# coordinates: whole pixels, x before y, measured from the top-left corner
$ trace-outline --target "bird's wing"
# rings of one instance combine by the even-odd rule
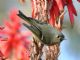
[[[41,30],[37,27],[32,25],[33,26],[28,26],[27,24],[23,23],[24,26],[28,28],[31,32],[39,38],[39,39],[42,38],[42,34]]]

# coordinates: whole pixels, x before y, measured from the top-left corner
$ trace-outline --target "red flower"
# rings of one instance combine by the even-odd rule
[[[74,16],[73,15],[77,16],[77,13],[74,7],[72,0],[63,0],[63,5],[66,6],[67,6],[70,18],[70,21],[73,26],[74,20]]]
[[[20,24],[20,20],[21,20],[17,15],[17,10],[15,9],[11,11],[10,16],[9,16],[11,21],[10,22],[6,21],[5,22],[5,28],[2,30],[0,30],[0,36],[1,34],[0,43],[0,47],[1,51],[4,55],[5,57],[9,57],[10,59],[11,60],[29,60],[29,50],[28,49],[31,42],[31,41],[27,39],[31,34],[30,32],[22,31],[21,29],[22,25]],[[24,33],[26,34],[23,34]]]
[[[58,22],[59,17],[61,13],[62,10],[63,12],[63,7],[62,0],[49,0],[49,2],[51,2],[50,6],[51,4],[51,9],[49,10],[50,14],[50,16],[49,23],[53,26],[60,30],[61,29],[61,25],[58,23],[55,22],[57,21]],[[62,19],[61,21],[63,21]]]
[[[77,13],[73,4],[72,0],[48,0],[49,3],[52,2],[51,5],[50,14],[50,18],[49,23],[54,26],[55,26],[55,22],[57,19],[57,17],[59,17],[61,11],[63,11],[63,9],[66,5],[67,6],[70,18],[71,25],[75,24],[74,23],[74,16],[73,15],[77,16]],[[63,20],[62,19],[62,21],[63,21]]]
[[[60,11],[64,10],[63,9],[63,7],[62,0],[55,0],[57,4]]]
[[[53,2],[53,4],[50,10],[50,20],[49,21],[51,25],[54,25],[55,23],[55,21],[57,17],[59,14],[59,9],[57,4],[55,0],[53,0],[52,4]]]

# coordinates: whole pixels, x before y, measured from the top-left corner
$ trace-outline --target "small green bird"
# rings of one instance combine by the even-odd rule
[[[25,16],[20,10],[19,13],[17,15],[28,23],[30,24],[23,23],[24,26],[26,27],[35,35],[36,39],[40,41],[44,44],[49,45],[53,45],[57,43],[59,43],[60,44],[62,40],[63,42],[64,38],[64,34],[63,36],[62,32],[60,32],[56,29],[54,28],[49,24],[45,22],[42,22],[39,20],[34,19],[30,17]]]

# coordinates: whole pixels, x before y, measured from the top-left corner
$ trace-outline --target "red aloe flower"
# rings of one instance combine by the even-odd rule
[[[66,5],[67,6],[70,18],[70,21],[73,26],[74,20],[74,16],[73,15],[77,16],[77,13],[74,7],[72,0],[63,0],[63,5],[65,6]]]
[[[54,26],[55,26],[55,22],[57,17],[59,17],[61,11],[63,11],[64,7],[67,6],[70,18],[71,25],[75,24],[74,23],[74,16],[73,15],[77,16],[77,13],[72,1],[73,0],[48,0],[49,4],[51,1],[51,8],[49,12],[50,12],[50,18],[49,23]],[[59,27],[58,24],[57,27]],[[63,21],[63,20],[62,19],[62,21]],[[61,26],[61,25],[60,24],[60,26]]]
[[[0,39],[0,48],[2,53],[3,53],[5,57],[9,57],[10,59],[11,60],[29,60],[29,52],[28,48],[29,50],[29,46],[31,42],[31,41],[27,39],[31,34],[30,32],[22,31],[21,28],[22,27],[20,23],[20,19],[21,20],[17,15],[17,10],[15,9],[11,11],[10,16],[9,16],[11,21],[10,22],[6,21],[5,22],[5,28],[1,30],[0,31],[0,35],[2,35]]]
[[[58,6],[60,11],[64,10],[63,9],[63,7],[62,0],[55,0]]]
[[[50,11],[49,9],[50,14],[50,18],[49,23],[53,26],[55,26],[55,23],[56,19],[59,15],[60,11],[57,3],[59,2],[55,2],[58,0],[54,1],[56,0],[51,0],[53,1],[49,1],[53,3],[52,4]]]

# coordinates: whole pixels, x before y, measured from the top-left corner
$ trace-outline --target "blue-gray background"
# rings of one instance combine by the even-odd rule
[[[65,37],[66,40],[62,42],[60,48],[61,52],[59,53],[61,53],[59,57],[59,60],[80,60],[80,3],[77,2],[77,0],[73,0],[73,2],[78,14],[77,18],[76,16],[75,19],[74,28],[71,28],[69,19],[68,12],[65,14],[64,21],[64,25],[63,23],[64,28],[62,32],[63,32],[66,38]],[[30,0],[26,0],[26,4],[25,5],[21,5],[18,1],[19,0],[0,0],[0,25],[2,25],[3,19],[7,17],[8,17],[8,13],[11,8],[17,8],[23,11],[27,16],[31,16],[31,7]],[[68,10],[66,8],[65,6],[65,10]]]

